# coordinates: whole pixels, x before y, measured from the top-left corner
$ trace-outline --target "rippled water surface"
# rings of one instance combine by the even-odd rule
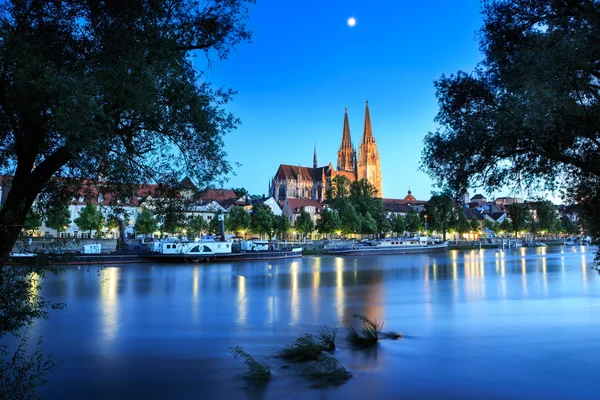
[[[36,325],[30,333],[44,336],[46,350],[63,363],[51,374],[43,393],[49,399],[289,399],[391,399],[402,398],[503,399],[512,398],[545,399],[598,398],[598,376],[600,364],[600,279],[590,267],[594,249],[557,247],[513,250],[452,251],[440,254],[354,257],[308,256],[295,261],[258,261],[227,264],[135,265],[111,266],[103,269],[70,267],[64,274],[46,279],[42,292],[55,301],[67,302],[68,307]],[[347,326],[353,323],[355,312],[385,322],[385,330],[404,332],[408,338],[398,341],[382,340],[374,350],[352,350],[344,342],[345,331],[340,329],[336,357],[355,376],[339,387],[317,387],[297,373],[303,366],[280,369],[282,362],[270,356],[304,332],[314,333],[321,324]],[[272,365],[275,377],[266,385],[247,388],[242,361],[231,358],[228,346],[242,345],[246,351]]]

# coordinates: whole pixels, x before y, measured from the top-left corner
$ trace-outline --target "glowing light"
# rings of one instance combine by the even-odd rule
[[[354,27],[356,24],[356,19],[354,17],[350,17],[347,21],[348,26],[350,27]]]

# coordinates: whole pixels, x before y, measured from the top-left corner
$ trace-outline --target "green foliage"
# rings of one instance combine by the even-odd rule
[[[340,225],[341,231],[345,234],[355,233],[360,232],[361,227],[361,223],[360,216],[356,211],[355,207],[352,204],[349,199],[345,198],[338,201],[339,208],[338,211],[340,219]]]
[[[337,335],[337,327],[335,326],[328,328],[325,324],[319,328],[317,336],[319,343],[323,350],[327,351],[331,351],[335,349],[335,339]]]
[[[379,336],[379,334],[383,328],[384,324],[382,321],[373,321],[360,314],[355,314],[354,317],[359,319],[364,324],[359,333],[352,327],[348,328],[347,340],[352,344],[359,347],[369,347],[377,344]]]
[[[303,209],[300,213],[295,222],[294,226],[296,230],[304,235],[310,235],[314,230],[314,223],[310,214]]]
[[[470,221],[470,228],[472,232],[479,232],[480,230],[480,225],[478,221],[475,217],[472,217]]]
[[[84,208],[82,208],[78,217],[73,222],[81,229],[85,231],[89,231],[90,235],[93,230],[100,232],[104,223],[104,219],[102,214],[97,207],[93,202],[89,201]]]
[[[563,215],[560,219],[562,231],[564,233],[571,235],[578,233],[579,230],[576,224],[573,223],[571,219],[568,215]]]
[[[397,234],[398,235],[403,235],[404,233],[407,229],[407,221],[406,217],[400,215],[392,214],[390,224],[391,222],[391,230]]]
[[[323,353],[316,362],[303,369],[302,374],[310,377],[314,379],[320,379],[332,381],[344,381],[352,376],[344,367],[339,364],[338,360],[331,356]]]
[[[525,204],[521,203],[518,203],[507,206],[508,215],[510,216],[511,224],[511,231],[516,235],[518,232],[526,230],[531,217],[530,210],[529,206]]]
[[[508,217],[504,219],[500,225],[500,231],[505,232],[503,233],[508,233],[512,231],[512,225],[509,218]]]
[[[41,225],[41,213],[36,209],[32,207],[27,213],[23,227],[24,231],[34,231],[38,229]]]
[[[273,228],[278,236],[281,237],[291,230],[291,226],[287,216],[282,214],[283,215],[275,215],[273,219]]]
[[[250,369],[246,374],[246,377],[250,379],[255,380],[261,381],[270,379],[271,373],[269,366],[264,363],[265,362],[260,363],[254,359],[251,355],[245,352],[241,346],[230,346],[230,351],[234,358],[234,359],[241,358],[244,360],[244,364]]]
[[[494,232],[494,233],[498,233],[501,229],[501,228],[500,224],[491,221],[487,219],[484,219],[484,221],[483,226],[488,229]]]
[[[460,234],[464,234],[470,232],[472,229],[471,225],[465,214],[464,209],[461,208],[456,210],[456,217],[455,230]]]
[[[145,207],[142,207],[140,212],[135,222],[134,229],[137,234],[151,234],[155,232],[158,228],[158,224],[151,210]]]
[[[49,357],[44,356],[41,336],[34,348],[30,349],[28,336],[24,335],[20,340],[14,352],[9,350],[8,345],[0,345],[0,398],[7,400],[38,399],[41,398],[36,391],[37,388],[45,384],[47,375],[58,365]]]
[[[558,214],[556,213],[556,209],[554,205],[549,201],[542,201],[536,204],[536,213],[538,226],[540,231],[544,231],[548,233],[556,232],[559,224]]]
[[[285,359],[293,360],[299,362],[309,361],[318,359],[322,352],[322,348],[320,344],[315,341],[312,335],[308,334],[304,334],[299,337],[290,345],[279,351],[279,356]]]
[[[443,76],[435,83],[439,105],[438,121],[440,129],[427,135],[422,156],[423,167],[442,185],[446,185],[458,192],[475,185],[492,190],[507,186],[535,189],[566,187],[568,196],[580,205],[580,215],[586,230],[594,236],[600,235],[600,158],[598,154],[600,147],[600,96],[598,55],[600,51],[600,4],[596,1],[567,2],[536,0],[501,0],[483,2],[483,26],[479,35],[484,59],[471,74],[458,71],[457,75]],[[524,224],[520,220],[512,231],[522,230]]]
[[[154,213],[158,220],[159,226],[162,232],[174,233],[182,231],[187,225],[187,219],[186,214],[189,208],[188,200],[183,199],[175,196],[173,191],[166,194],[167,197],[153,201]]]
[[[361,218],[361,228],[360,233],[365,234],[373,234],[377,232],[377,226],[376,222],[373,218],[369,212],[367,212],[365,216]]]
[[[243,231],[247,231],[250,227],[251,219],[249,213],[242,207],[238,206],[234,206],[230,208],[227,220],[227,229],[232,232],[236,234]]]
[[[59,203],[52,203],[46,211],[46,226],[56,230],[56,231],[60,232],[64,231],[66,227],[70,224],[71,220],[71,215],[69,209],[65,204]]]
[[[258,233],[261,237],[264,235],[270,235],[273,230],[273,225],[274,215],[272,211],[268,206],[261,202],[257,202],[253,207],[251,217],[251,222],[250,227],[253,233]]]
[[[414,234],[415,233],[420,231],[422,227],[422,223],[420,218],[416,210],[412,209],[408,212],[408,213],[406,217],[406,231],[407,231]]]
[[[317,231],[322,234],[331,234],[335,232],[340,231],[341,227],[341,223],[340,218],[337,211],[328,208],[324,208],[320,215],[320,218],[317,222],[316,227]]]
[[[443,240],[446,240],[446,235],[448,231],[452,226],[452,222],[454,221],[454,206],[452,198],[448,195],[443,193],[441,194],[434,194],[425,206],[424,212],[427,217],[426,220],[427,224],[427,229],[439,232],[441,232],[443,236]]]
[[[350,188],[351,184],[350,180],[346,177],[342,175],[336,175],[332,180],[331,185],[326,192],[326,196],[329,206],[333,209],[340,210],[341,206],[339,202],[346,199],[350,196]]]
[[[187,227],[188,232],[190,236],[196,237],[201,236],[202,233],[208,229],[208,224],[202,215],[196,215],[188,220]]]

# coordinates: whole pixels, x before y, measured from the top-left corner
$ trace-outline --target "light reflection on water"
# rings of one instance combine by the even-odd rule
[[[600,346],[597,339],[600,288],[597,274],[588,271],[593,255],[587,248],[558,248],[507,250],[493,249],[435,254],[347,258],[326,256],[306,257],[302,260],[188,265],[132,265],[105,268],[100,279],[94,272],[75,268],[44,282],[43,294],[69,306],[34,328],[45,337],[46,348],[63,362],[45,389],[49,398],[195,398],[200,390],[206,398],[247,396],[243,383],[234,377],[244,367],[228,355],[228,347],[239,344],[257,357],[267,357],[302,333],[314,333],[321,324],[347,326],[356,322],[352,314],[361,313],[372,319],[385,321],[385,330],[404,331],[409,337],[401,342],[383,341],[373,352],[351,351],[344,342],[345,330],[339,329],[337,358],[358,376],[333,391],[312,389],[304,380],[289,382],[279,378],[271,382],[259,398],[396,398],[399,383],[406,397],[501,398],[584,398],[595,392],[592,375],[600,361]],[[555,374],[570,369],[577,374]]]

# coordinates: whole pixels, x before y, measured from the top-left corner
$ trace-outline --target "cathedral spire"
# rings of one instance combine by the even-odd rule
[[[317,159],[316,143],[315,142],[314,149],[313,164],[313,168],[315,168],[316,169],[318,164]]]
[[[361,143],[363,143],[374,142],[369,109],[368,100],[366,102],[365,120],[364,125],[364,129],[362,138]]]
[[[355,172],[355,166],[354,162],[355,154],[351,141],[350,131],[348,119],[348,111],[346,107],[345,110],[343,129],[343,135],[341,144],[338,153],[337,170],[340,171]]]
[[[343,135],[341,147],[344,148],[348,147],[352,147],[351,140],[349,124],[348,117],[348,111],[346,107],[345,110],[344,120],[343,131]]]

